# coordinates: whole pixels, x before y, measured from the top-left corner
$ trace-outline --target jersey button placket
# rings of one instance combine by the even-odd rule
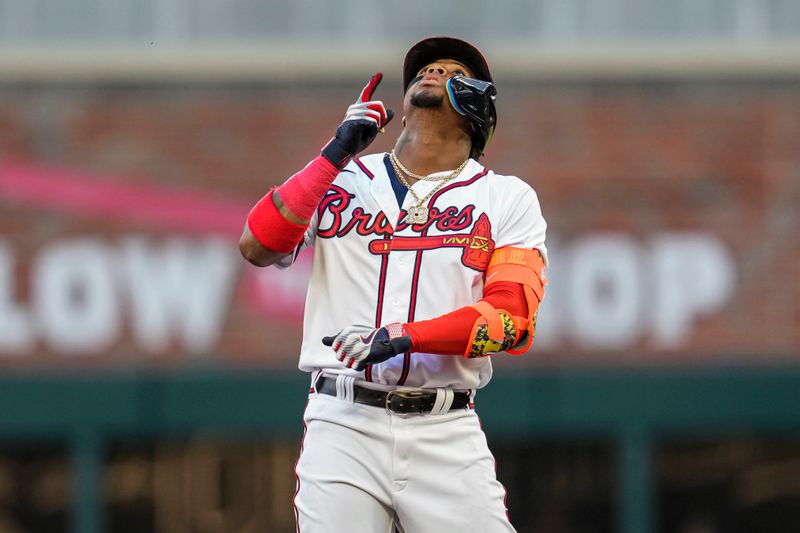
[[[407,254],[405,253],[395,251],[392,257],[397,259],[397,264],[400,266],[405,267],[407,262],[406,257]],[[400,307],[403,305],[403,301],[398,297],[394,296],[391,301],[392,305],[396,307]]]

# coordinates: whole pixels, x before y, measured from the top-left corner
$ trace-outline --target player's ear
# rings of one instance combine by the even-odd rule
[[[406,125],[406,118],[404,115],[402,118],[402,124],[404,128]]]

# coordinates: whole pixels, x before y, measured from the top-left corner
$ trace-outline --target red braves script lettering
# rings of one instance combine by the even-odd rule
[[[354,208],[348,217],[345,213],[355,195],[338,186],[333,185],[318,207],[318,215],[320,226],[317,233],[320,238],[342,237],[354,230],[361,235],[374,235],[381,236],[388,235],[394,232],[384,213],[380,212],[376,215],[367,212],[361,207]],[[440,210],[435,207],[431,207],[429,220],[424,224],[416,224],[412,226],[413,231],[422,232],[434,225],[440,231],[458,231],[472,226],[473,220],[474,205],[467,205],[460,210],[453,205]],[[328,225],[322,225],[323,216],[328,213],[333,217]],[[404,222],[399,222],[396,226],[396,230],[401,231],[409,226]],[[405,219],[406,213],[403,209],[400,214],[400,220]]]

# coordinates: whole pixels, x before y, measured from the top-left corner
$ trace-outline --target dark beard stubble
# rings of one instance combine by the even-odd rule
[[[436,108],[442,105],[443,101],[443,95],[439,95],[426,91],[422,91],[415,94],[410,97],[410,104],[418,108]]]

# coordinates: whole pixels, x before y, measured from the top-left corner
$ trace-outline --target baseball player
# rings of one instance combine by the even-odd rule
[[[505,505],[505,490],[496,479],[494,462],[475,411],[476,392],[491,379],[493,353],[524,354],[533,340],[537,310],[546,286],[545,224],[534,189],[516,177],[497,174],[478,163],[496,128],[495,87],[483,54],[469,43],[449,37],[431,37],[416,44],[407,53],[403,68],[403,126],[392,152],[357,157],[392,120],[394,113],[372,97],[382,77],[379,72],[370,80],[319,157],[260,200],[250,212],[239,247],[244,257],[255,265],[288,268],[305,245],[316,250],[307,298],[299,368],[310,373],[310,395],[304,416],[305,434],[298,463],[295,505],[298,531],[303,533],[382,532],[512,532]]]

